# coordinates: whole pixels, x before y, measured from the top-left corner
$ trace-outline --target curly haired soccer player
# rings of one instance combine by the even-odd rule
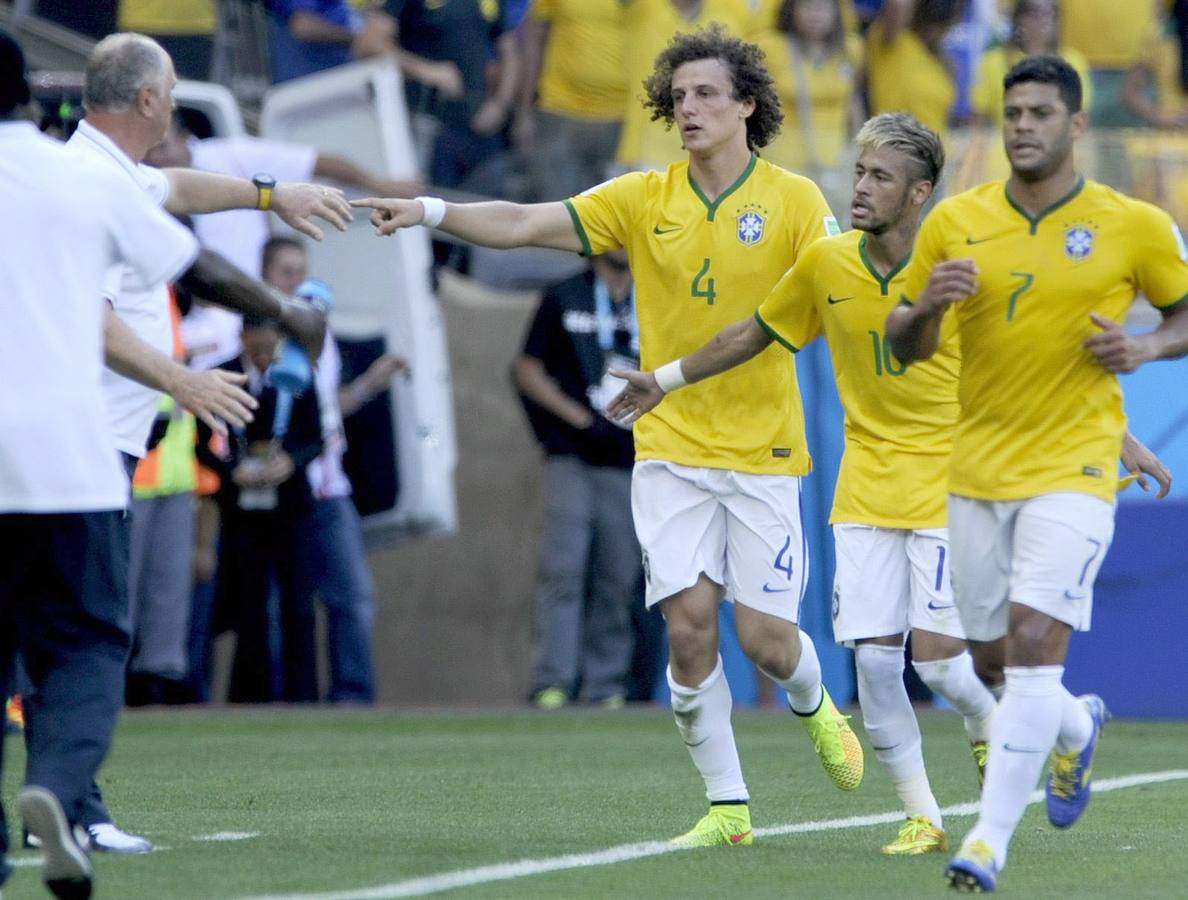
[[[740,643],[749,658],[784,689],[832,780],[843,789],[857,788],[863,769],[861,745],[825,691],[814,643],[796,627],[809,563],[800,518],[800,478],[811,470],[792,358],[774,347],[728,375],[683,391],[635,429],[637,460],[633,474],[633,515],[645,558],[648,605],[659,604],[667,622],[670,660],[668,676],[677,727],[705,784],[710,812],[676,841],[693,847],[752,843],[749,803],[731,724],[732,701],[719,654],[718,610],[724,596],[733,600]],[[598,254],[625,247],[636,279],[642,365],[679,378],[671,363],[753,309],[808,245],[838,228],[819,189],[810,181],[768,164],[756,154],[775,134],[781,120],[777,95],[759,49],[716,28],[677,36],[659,57],[645,90],[654,116],[678,128],[690,158],[661,172],[633,173],[608,181],[564,202],[529,205],[504,203],[448,204],[436,198],[354,201],[377,211],[371,217],[380,235],[413,225],[431,225],[470,242],[503,248],[532,245]]]

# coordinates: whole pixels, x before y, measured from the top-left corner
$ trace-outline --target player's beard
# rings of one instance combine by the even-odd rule
[[[1038,161],[1025,168],[1020,168],[1011,160],[1012,170],[1022,181],[1032,183],[1043,181],[1052,175],[1060,169],[1072,151],[1073,143],[1071,127],[1066,127],[1063,133],[1053,141],[1048,150]]]
[[[899,200],[889,213],[872,218],[870,222],[866,227],[856,226],[858,229],[875,236],[880,236],[900,222],[910,201],[911,183],[904,190]]]

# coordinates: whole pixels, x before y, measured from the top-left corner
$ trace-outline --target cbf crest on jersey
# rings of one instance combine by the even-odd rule
[[[1076,225],[1066,229],[1064,237],[1064,248],[1067,256],[1074,261],[1080,261],[1086,258],[1092,253],[1094,245],[1094,232],[1084,225]]]
[[[743,209],[737,217],[737,236],[740,242],[747,246],[752,246],[760,242],[764,235],[767,218],[767,210],[757,206],[750,206]]]

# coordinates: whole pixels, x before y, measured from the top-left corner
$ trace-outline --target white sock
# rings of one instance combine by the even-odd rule
[[[677,727],[706,786],[706,795],[710,802],[750,799],[743,778],[731,723],[732,697],[724,673],[722,661],[719,656],[714,672],[700,685],[692,688],[675,683],[670,666],[667,670],[667,678],[671,693],[671,702]]]
[[[1062,696],[1060,725],[1055,744],[1056,749],[1062,753],[1082,750],[1086,747],[1092,735],[1094,726],[1093,719],[1085,705],[1063,687]]]
[[[817,711],[823,700],[822,678],[820,663],[811,637],[803,631],[799,631],[801,652],[798,664],[789,678],[782,680],[768,674],[771,679],[787,692],[790,708],[799,715],[811,715]]]
[[[999,866],[1005,864],[1009,842],[1025,810],[1030,793],[1035,787],[1055,741],[1061,718],[1063,666],[1006,667],[1006,691],[992,719],[990,748],[979,818],[966,840],[984,840],[990,847]]]
[[[943,828],[940,810],[928,783],[922,752],[922,742],[917,720],[903,681],[904,652],[902,647],[890,647],[873,644],[860,644],[855,651],[858,691],[864,725],[876,756],[886,767],[908,817],[926,815],[937,828]]]
[[[986,741],[989,736],[989,720],[996,707],[995,697],[982,683],[975,673],[972,658],[968,652],[963,652],[955,657],[927,662],[913,661],[913,667],[930,689],[944,698],[964,717],[965,728],[970,741]]]

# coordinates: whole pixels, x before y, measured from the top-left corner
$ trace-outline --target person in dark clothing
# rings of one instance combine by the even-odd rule
[[[231,702],[312,701],[317,699],[315,652],[311,642],[299,637],[314,632],[306,623],[292,621],[304,613],[281,608],[280,653],[273,653],[269,611],[273,579],[281,586],[280,597],[293,593],[282,590],[292,572],[296,540],[295,524],[309,509],[312,499],[304,468],[322,451],[322,434],[317,395],[311,386],[293,400],[287,429],[278,413],[278,392],[268,375],[281,338],[274,322],[259,317],[245,316],[242,335],[243,355],[223,366],[229,371],[245,372],[249,390],[259,403],[254,422],[230,435],[228,457],[218,463],[221,483],[219,498],[223,524],[220,566],[220,604],[238,636],[227,699]],[[288,637],[298,636],[296,647]]]
[[[591,270],[550,288],[543,297],[512,373],[534,432],[545,453],[544,488],[546,513],[537,590],[537,655],[534,670],[533,703],[546,709],[564,706],[577,692],[585,699],[612,707],[623,704],[632,648],[630,605],[637,595],[642,562],[631,519],[630,480],[634,449],[630,430],[615,425],[601,413],[621,383],[607,374],[608,368],[638,368],[638,332],[635,320],[633,283],[623,250],[593,259]]]

